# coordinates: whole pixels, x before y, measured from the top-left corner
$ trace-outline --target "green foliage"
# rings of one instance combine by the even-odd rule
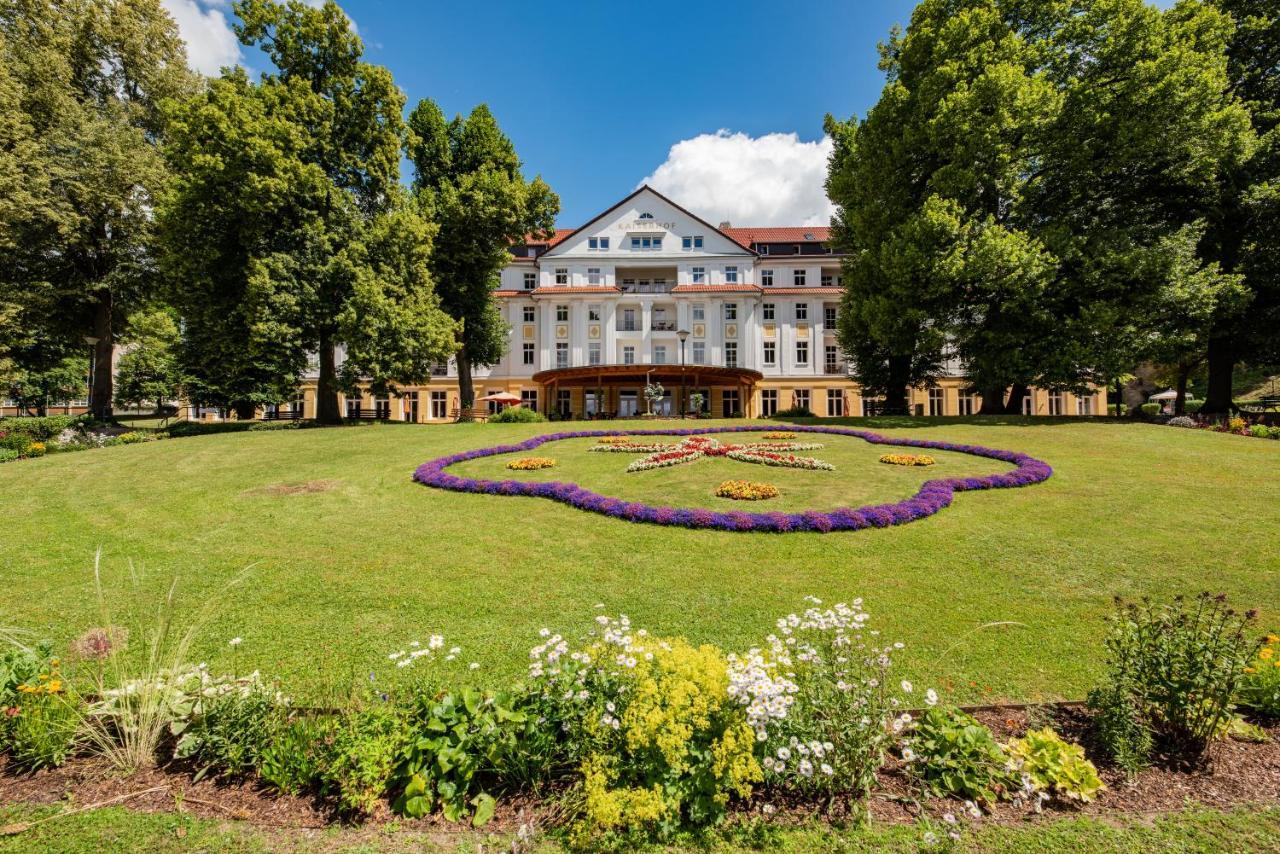
[[[1260,644],[1246,635],[1255,617],[1253,612],[1241,615],[1226,606],[1224,596],[1213,597],[1204,592],[1190,601],[1177,596],[1170,605],[1159,605],[1148,600],[1126,604],[1118,600],[1105,637],[1108,673],[1102,687],[1130,701],[1140,723],[1149,730],[1157,744],[1181,761],[1198,762],[1216,732],[1230,717],[1232,700]],[[1115,695],[1106,701],[1115,705],[1120,701]]]
[[[180,340],[178,322],[172,311],[165,309],[151,309],[135,313],[130,319],[125,351],[118,359],[116,381],[116,399],[122,403],[135,406],[154,405],[157,411],[163,404],[180,398],[182,394],[183,376],[178,362],[177,349]]]
[[[810,418],[815,417],[811,409],[806,406],[793,406],[786,409],[777,411],[773,417],[776,418]]]
[[[1268,633],[1254,660],[1248,666],[1237,690],[1235,699],[1237,706],[1270,720],[1280,720],[1280,654],[1280,636]]]
[[[512,693],[485,694],[471,687],[437,697],[420,693],[410,716],[411,735],[391,784],[395,797],[392,807],[400,813],[417,819],[439,808],[447,820],[456,821],[469,817],[474,826],[484,825],[492,816],[496,802],[481,786],[480,774],[501,764],[501,756],[515,752],[522,725],[529,719],[517,708]]]
[[[16,709],[8,735],[10,754],[15,764],[24,769],[35,770],[60,766],[75,747],[80,716],[74,705],[76,701],[60,692],[40,692],[25,695]]]
[[[29,367],[12,372],[5,387],[5,396],[15,401],[23,410],[44,413],[49,406],[56,405],[86,397],[88,389],[86,383],[89,372],[89,361],[82,356],[70,356],[46,367]]]
[[[1123,689],[1116,685],[1096,687],[1089,693],[1087,703],[1092,713],[1091,726],[1096,742],[1112,761],[1131,777],[1150,764],[1154,747],[1152,733],[1141,719],[1133,700]]]
[[[19,452],[10,448],[0,447],[0,463],[10,462],[19,459]]]
[[[539,423],[546,422],[547,418],[535,410],[525,406],[509,406],[488,419],[488,423]]]
[[[0,434],[19,434],[27,436],[31,441],[47,441],[56,437],[65,430],[76,428],[84,423],[83,416],[59,415],[41,417],[0,418]]]
[[[1023,738],[1011,740],[1006,746],[1007,753],[1016,766],[1017,773],[1028,775],[1036,790],[1049,792],[1060,797],[1088,802],[1105,788],[1093,764],[1086,759],[1083,748],[1065,741],[1049,727],[1038,730],[1029,730]]]
[[[58,660],[53,654],[52,644],[48,641],[42,641],[32,646],[9,643],[0,655],[0,707],[10,707],[16,705],[20,696],[17,686],[36,683],[41,674],[48,674],[57,666]]]
[[[1267,730],[1256,724],[1245,720],[1239,716],[1234,716],[1228,723],[1226,735],[1233,740],[1242,742],[1259,744],[1271,742],[1271,738]]]
[[[954,708],[934,707],[929,709],[915,721],[908,743],[913,755],[908,764],[909,771],[934,796],[955,797],[992,803],[1008,792],[1015,779],[1008,769],[1008,756],[989,730],[969,714]]]
[[[210,772],[219,775],[241,776],[258,768],[267,749],[279,736],[285,722],[285,709],[277,694],[255,687],[252,691],[225,694],[213,700],[184,729],[175,749],[175,758],[191,760],[199,766],[197,780]]]
[[[346,712],[335,721],[326,738],[330,741],[323,773],[323,782],[334,791],[341,808],[352,813],[369,814],[385,793],[409,738],[410,734],[403,712],[389,702],[379,702]]]
[[[319,789],[323,784],[326,769],[330,762],[327,753],[333,727],[329,722],[318,722],[305,717],[295,719],[273,730],[270,738],[259,749],[257,770],[261,778],[278,790],[289,795],[298,795],[310,790]]]

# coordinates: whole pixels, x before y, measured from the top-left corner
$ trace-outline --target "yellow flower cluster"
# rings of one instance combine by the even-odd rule
[[[25,452],[27,456],[35,457],[44,455],[47,449],[45,442],[33,442],[28,445]]]
[[[54,659],[52,663],[54,667],[52,673],[40,673],[35,683],[25,683],[17,686],[18,693],[29,695],[53,695],[63,692],[63,682],[57,669],[58,660]]]
[[[929,466],[935,464],[935,460],[931,457],[926,455],[904,454],[885,454],[878,459],[882,463],[905,466]]]
[[[719,485],[715,491],[716,496],[736,500],[763,500],[777,497],[780,493],[779,489],[770,483],[741,480],[726,480]]]
[[[556,460],[552,458],[540,457],[528,457],[515,460],[507,464],[507,469],[525,471],[543,469],[552,467],[556,465]]]
[[[797,438],[797,434],[793,432],[781,431],[775,431],[773,432],[765,433],[763,438],[767,440],[789,440]]]
[[[1280,668],[1280,659],[1276,655],[1275,644],[1280,643],[1280,636],[1269,634],[1266,638],[1266,645],[1260,649],[1255,660],[1252,665],[1244,668],[1245,673],[1253,674],[1267,668]]]
[[[631,443],[631,438],[627,436],[605,436],[598,439],[598,444],[607,445],[625,445]]]

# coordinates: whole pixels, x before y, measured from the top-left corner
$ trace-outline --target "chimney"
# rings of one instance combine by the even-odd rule
[[[717,228],[720,230],[724,230],[732,227],[730,221],[722,221]]]

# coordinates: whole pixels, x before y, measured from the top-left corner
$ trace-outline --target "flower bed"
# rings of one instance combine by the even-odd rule
[[[740,462],[754,463],[772,466],[810,470],[821,470],[834,471],[834,466],[823,461],[808,457],[803,457],[788,453],[781,453],[757,449],[744,450],[727,452],[726,456]]]
[[[453,491],[495,495],[523,495],[553,499],[579,509],[629,521],[703,529],[778,532],[806,531],[823,533],[885,527],[914,521],[933,515],[951,503],[956,492],[1001,488],[1018,488],[1042,482],[1052,476],[1052,468],[1045,462],[1019,452],[929,440],[888,437],[869,431],[837,426],[814,425],[796,427],[797,432],[855,437],[873,444],[955,452],[1002,461],[1017,466],[1013,471],[977,477],[938,479],[925,482],[913,497],[899,502],[822,512],[778,513],[717,512],[705,509],[656,506],[601,495],[574,483],[548,482],[499,481],[459,477],[446,471],[450,466],[463,462],[502,454],[528,452],[552,441],[620,435],[616,431],[590,430],[547,433],[516,444],[494,446],[456,453],[429,461],[416,468],[412,478],[423,485]],[[695,436],[758,432],[755,426],[726,426],[697,428],[630,431],[629,436]]]
[[[930,466],[935,464],[935,460],[931,457],[926,455],[902,454],[887,454],[879,457],[879,462],[889,464],[903,466]]]
[[[754,482],[743,480],[725,480],[715,490],[715,496],[737,500],[764,500],[777,497],[780,493],[779,489],[772,484],[763,482]]]
[[[797,433],[786,431],[773,431],[764,434],[763,438],[767,440],[788,440],[797,438]]]
[[[556,466],[556,460],[552,458],[542,457],[527,457],[515,460],[507,464],[507,469],[524,471],[545,469]]]

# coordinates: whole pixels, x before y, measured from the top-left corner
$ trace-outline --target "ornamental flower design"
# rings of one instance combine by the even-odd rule
[[[434,488],[479,494],[541,497],[559,501],[579,509],[633,522],[730,531],[793,532],[804,531],[822,533],[878,528],[909,523],[931,515],[950,505],[957,491],[1023,487],[1045,481],[1054,473],[1047,463],[1022,453],[979,446],[906,438],[891,438],[869,431],[837,426],[797,425],[796,432],[856,437],[873,444],[955,452],[1003,461],[1017,467],[1011,472],[974,477],[927,480],[913,497],[899,502],[853,508],[843,507],[829,512],[805,511],[800,513],[725,511],[650,505],[601,495],[573,483],[508,480],[498,481],[459,477],[446,471],[450,466],[470,460],[503,454],[529,452],[553,441],[623,435],[638,436],[682,436],[760,432],[757,426],[733,426],[629,431],[607,430],[566,431],[544,434],[516,444],[500,445],[461,452],[425,462],[414,471],[413,480]]]
[[[879,462],[887,464],[906,466],[930,466],[935,464],[935,459],[927,455],[907,454],[885,454],[879,458]]]
[[[638,472],[684,464],[706,457],[724,457],[742,462],[812,470],[834,470],[833,466],[823,461],[794,455],[792,451],[821,449],[824,445],[783,442],[757,442],[737,444],[723,444],[711,437],[696,435],[686,438],[678,444],[646,444],[602,443],[588,450],[595,452],[621,452],[644,453],[649,455],[629,465],[626,472]]]

